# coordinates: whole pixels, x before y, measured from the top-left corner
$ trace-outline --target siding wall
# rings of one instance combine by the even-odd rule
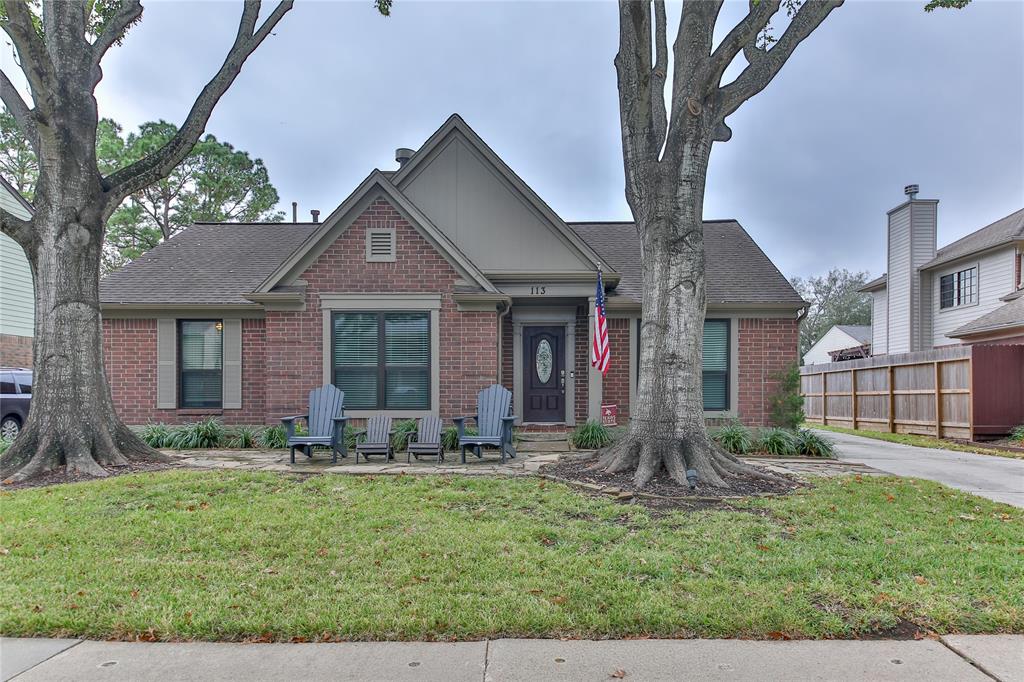
[[[34,305],[33,284],[31,270],[24,252],[20,246],[6,235],[0,233],[0,334],[29,337],[33,335]],[[9,194],[5,187],[0,186],[0,207],[23,219],[27,219],[32,216],[17,199]]]
[[[837,327],[832,327],[808,350],[803,359],[803,365],[828,363],[832,361],[829,352],[860,346],[860,342]]]
[[[887,342],[887,324],[888,320],[887,309],[887,298],[888,288],[872,292],[872,347],[871,351],[872,355],[881,355],[888,353]]]
[[[889,215],[887,279],[887,327],[888,335],[887,352],[892,353],[911,351],[911,304],[912,296],[910,258],[910,213],[908,205]]]
[[[937,201],[912,201],[910,208],[911,230],[911,261],[910,265],[912,310],[917,312],[911,330],[911,350],[924,350],[931,347],[931,323],[930,291],[925,290],[927,275],[918,273],[918,268],[934,258],[936,251],[937,227]]]
[[[931,295],[933,302],[934,317],[932,344],[938,346],[960,343],[959,339],[952,338],[946,335],[961,326],[1003,305],[999,298],[1013,292],[1015,269],[1014,257],[1015,251],[1013,245],[978,256],[961,259],[931,272]],[[939,310],[939,291],[941,276],[977,265],[978,269],[979,304]]]

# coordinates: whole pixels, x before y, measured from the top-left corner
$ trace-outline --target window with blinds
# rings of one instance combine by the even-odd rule
[[[366,232],[366,260],[369,262],[392,262],[396,260],[396,233],[394,229],[388,228],[369,228]]]
[[[430,409],[430,336],[429,312],[334,312],[332,320],[332,360],[334,384],[345,393],[345,406],[349,409]]]
[[[218,320],[181,320],[179,324],[180,407],[185,408],[220,408],[222,404],[222,387],[223,375],[222,371],[223,353],[222,335],[223,323]]]
[[[707,319],[704,324],[703,333],[703,401],[705,410],[724,410],[729,408],[729,319]]]
[[[726,319],[706,319],[704,323],[703,336],[703,408],[708,411],[729,409],[729,385],[730,321]],[[641,346],[640,335],[642,327],[641,320],[637,320],[637,342],[635,351],[639,359]]]

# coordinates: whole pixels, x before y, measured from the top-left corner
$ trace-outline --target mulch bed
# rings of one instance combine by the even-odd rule
[[[50,486],[59,484],[101,480],[94,477],[77,473],[67,474],[66,467],[62,466],[51,471],[24,481],[7,483],[7,482],[0,483],[0,490],[7,491],[30,488]],[[158,471],[173,468],[180,468],[180,463],[172,461],[164,462],[135,461],[128,466],[118,467],[103,467],[111,477],[144,472]]]
[[[541,468],[540,474],[546,478],[571,485],[588,493],[610,497],[620,502],[638,504],[653,508],[670,509],[675,508],[693,510],[711,508],[729,508],[730,502],[745,498],[787,494],[806,485],[794,477],[777,474],[779,481],[769,481],[752,477],[733,478],[731,487],[723,489],[699,483],[695,491],[674,481],[663,471],[658,474],[641,490],[634,490],[633,473],[629,471],[612,474],[590,468],[597,459],[591,456],[565,458]]]

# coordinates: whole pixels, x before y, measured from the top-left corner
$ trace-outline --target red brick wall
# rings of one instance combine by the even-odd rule
[[[342,235],[317,258],[301,276],[306,283],[306,310],[302,312],[268,312],[266,316],[266,350],[267,420],[306,409],[308,390],[323,383],[323,315],[320,305],[320,293],[441,293],[440,338],[440,368],[441,418],[473,413],[475,409],[477,391],[495,382],[497,375],[497,314],[493,312],[458,312],[452,296],[459,273],[387,202],[379,198]],[[396,231],[396,262],[365,262],[365,230],[369,227],[393,227]]]
[[[627,422],[630,412],[629,398],[630,392],[630,366],[632,349],[630,345],[629,330],[629,325],[636,322],[626,318],[608,318],[608,327],[609,345],[612,354],[607,373],[603,379],[602,388],[602,404],[616,404],[618,408],[618,420],[621,425]]]
[[[501,384],[510,391],[514,391],[514,332],[513,317],[515,313],[514,309],[508,312],[503,318],[502,323],[501,337],[502,351]]]
[[[799,321],[794,318],[746,318],[738,320],[738,343],[739,347],[738,370],[739,389],[738,404],[739,418],[745,424],[752,426],[766,425],[769,417],[769,400],[779,388],[778,375],[797,361],[798,349]]]
[[[585,423],[588,419],[589,405],[589,381],[590,361],[589,328],[590,324],[588,306],[579,306],[577,310],[575,326],[575,391],[574,395],[575,407],[575,415],[577,424]]]
[[[0,334],[0,366],[31,368],[33,364],[33,341],[32,337],[14,335]]]
[[[155,319],[105,319],[103,319],[105,367],[117,414],[128,424],[162,423],[177,424],[199,420],[206,416],[215,416],[230,424],[254,424],[263,422],[264,400],[264,321],[257,319],[243,319],[242,324],[243,359],[242,364],[243,409],[209,410],[156,409],[157,358],[156,353],[157,336]]]

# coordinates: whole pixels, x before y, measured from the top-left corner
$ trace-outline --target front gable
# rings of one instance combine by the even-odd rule
[[[383,201],[407,222],[429,246],[448,262],[469,288],[484,292],[497,293],[496,289],[473,262],[468,258],[414,205],[399,192],[380,171],[374,171],[276,270],[267,277],[250,298],[261,302],[273,300],[273,296],[291,294],[288,290],[301,283],[300,279],[305,271],[326,251],[333,245],[378,202]],[[367,262],[372,262],[370,245],[363,247],[353,241],[355,252],[361,257],[365,254]],[[359,239],[370,239],[368,232],[377,227],[371,218],[369,223],[361,228]]]
[[[513,173],[457,115],[450,118],[392,178],[399,190],[414,204],[464,253],[486,274],[539,273],[594,273],[599,257],[519,178]]]

